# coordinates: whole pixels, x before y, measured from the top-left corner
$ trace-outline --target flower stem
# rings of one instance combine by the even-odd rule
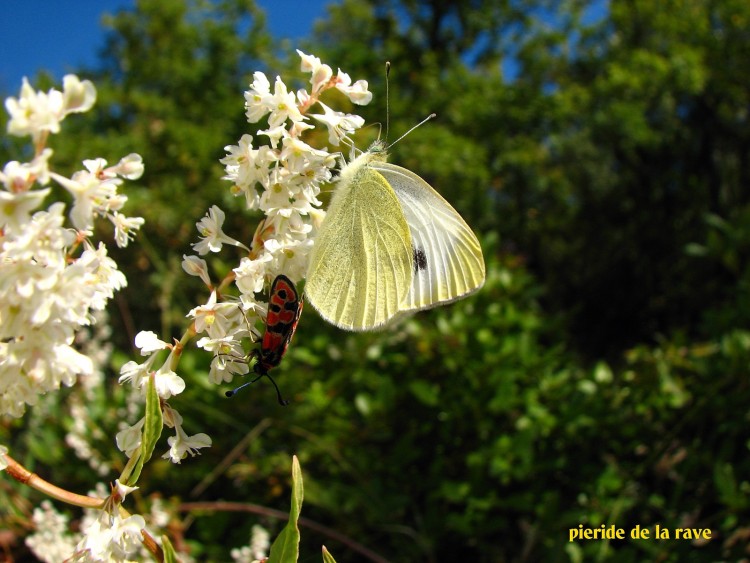
[[[44,480],[34,473],[30,471],[6,454],[4,457],[7,463],[6,470],[8,474],[19,482],[43,493],[55,499],[69,504],[86,508],[91,508],[100,509],[104,504],[106,499],[103,499],[81,495],[64,490]]]

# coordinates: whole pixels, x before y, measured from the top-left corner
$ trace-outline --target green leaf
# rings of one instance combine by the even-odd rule
[[[163,418],[160,404],[160,400],[155,387],[155,377],[153,374],[149,379],[146,401],[146,418],[143,430],[142,449],[142,458],[144,463],[150,459],[154,449],[163,429]]]
[[[178,563],[179,561],[176,552],[169,539],[166,535],[161,535],[162,543],[162,547],[164,558],[164,563]]]
[[[147,388],[145,421],[143,426],[141,443],[139,457],[135,467],[127,482],[128,486],[133,486],[138,480],[144,464],[150,459],[154,449],[163,429],[163,418],[159,398],[155,386],[155,380],[153,374],[149,379]]]
[[[334,558],[328,551],[325,546],[322,546],[322,551],[323,559],[324,563],[336,563],[335,559]]]
[[[299,556],[299,549],[300,535],[297,523],[300,513],[303,500],[303,483],[301,471],[297,457],[293,455],[292,480],[292,494],[290,514],[288,523],[276,539],[270,549],[269,563],[296,563]]]
[[[692,256],[696,256],[700,257],[708,255],[708,249],[706,246],[696,243],[689,243],[685,245],[685,251],[688,255]]]
[[[423,380],[414,380],[409,383],[409,389],[418,401],[425,405],[432,406],[436,406],[439,402],[440,399],[439,394],[439,388],[436,384],[431,384]]]

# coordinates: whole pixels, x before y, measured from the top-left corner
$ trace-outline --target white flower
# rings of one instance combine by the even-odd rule
[[[186,385],[184,380],[175,373],[164,366],[155,372],[155,388],[160,398],[165,400],[184,391]]]
[[[282,124],[288,119],[294,122],[301,121],[305,118],[297,107],[294,93],[288,91],[286,86],[278,76],[275,83],[273,96],[269,101],[271,109],[271,114],[268,120],[270,128],[273,128]]]
[[[136,336],[134,340],[135,346],[140,349],[143,356],[148,355],[156,351],[166,349],[170,347],[168,343],[158,338],[156,334],[152,331],[140,331]]]
[[[242,258],[239,266],[234,269],[236,276],[235,282],[237,286],[243,294],[253,294],[262,291],[264,285],[266,272],[266,265],[272,259],[269,255],[265,255],[258,259],[252,260],[246,257]]]
[[[301,58],[301,62],[300,69],[304,72],[309,72],[314,74],[318,68],[322,65],[321,59],[313,55],[308,55],[301,51],[302,50],[297,49],[296,51]]]
[[[110,208],[108,204],[110,200],[116,201],[117,180],[100,180],[97,175],[87,171],[78,171],[70,179],[55,173],[49,173],[52,178],[71,193],[74,198],[74,203],[70,215],[75,227],[80,230],[88,230],[92,228],[95,215],[106,213]]]
[[[251,537],[250,546],[253,556],[257,559],[262,559],[267,556],[271,544],[270,541],[270,534],[266,529],[256,523],[251,529]]]
[[[95,310],[103,310],[108,300],[114,296],[114,291],[121,289],[128,284],[124,274],[117,269],[117,264],[108,256],[106,246],[100,242],[97,249],[91,248],[88,242],[84,242],[85,249],[75,265],[85,269],[88,274],[87,279],[88,283],[85,304],[80,304]],[[65,272],[69,272],[72,268],[68,268]]]
[[[314,129],[315,127],[314,125],[301,121],[293,123],[289,130],[289,136],[294,138],[298,138],[307,130]]]
[[[266,248],[274,258],[269,270],[283,272],[292,279],[302,279],[306,273],[309,254],[312,248],[312,240],[308,238],[301,240],[291,240],[281,241],[272,239],[266,242]]]
[[[5,456],[8,452],[8,450],[6,446],[0,445],[0,471],[5,470],[8,464],[6,459]]]
[[[116,434],[116,441],[117,447],[129,457],[132,457],[137,448],[141,446],[142,432],[142,428],[145,422],[145,417],[143,417],[135,424],[131,426],[128,426]]]
[[[245,97],[246,117],[250,123],[254,123],[258,121],[270,111],[270,83],[264,73],[257,71],[252,75],[254,79],[249,91],[245,92]]]
[[[107,161],[102,158],[83,160],[84,167],[90,172],[102,180],[120,177],[133,180],[141,177],[145,168],[141,156],[135,153],[132,153],[121,159],[115,166],[107,167]]]
[[[205,305],[197,307],[190,311],[187,316],[195,319],[194,327],[197,334],[207,332],[211,338],[221,338],[229,334],[233,334],[237,332],[237,327],[246,321],[241,309],[239,303],[230,301],[218,302],[216,293],[214,290]],[[242,336],[247,336],[247,332],[245,329]]]
[[[163,499],[158,497],[154,497],[150,509],[151,521],[152,525],[156,526],[163,529],[167,527],[171,519],[171,514],[167,508],[167,502]]]
[[[235,196],[244,192],[248,201],[248,208],[252,209],[258,206],[253,204],[258,195],[255,191],[256,183],[264,187],[269,185],[269,170],[279,158],[276,152],[266,145],[254,150],[252,143],[254,138],[247,134],[242,136],[237,146],[228,146],[224,148],[230,153],[219,161],[226,166],[226,175],[222,178],[235,182],[236,186]]]
[[[208,271],[208,267],[206,261],[196,256],[191,256],[183,255],[182,269],[190,275],[200,277],[206,286],[210,287],[212,286]]]
[[[145,363],[139,364],[131,360],[125,363],[120,370],[120,376],[118,380],[120,384],[130,381],[135,389],[142,387],[144,378],[149,376],[152,366],[156,359],[156,355],[152,355]]]
[[[228,354],[214,355],[209,372],[209,382],[216,384],[228,383],[233,380],[234,375],[246,375],[249,371],[248,361],[241,355],[244,354],[241,343],[227,336],[222,342],[217,342],[217,344],[226,346],[216,349],[229,350]],[[234,348],[227,348],[230,344]],[[204,345],[208,343],[204,342]]]
[[[123,158],[116,166],[106,167],[107,161],[101,158],[84,160],[85,170],[75,172],[70,179],[53,172],[48,175],[69,191],[74,198],[74,203],[70,216],[75,227],[80,230],[91,230],[95,216],[108,216],[116,227],[116,241],[120,247],[127,246],[128,240],[132,238],[132,232],[143,224],[143,218],[128,218],[117,213],[127,201],[127,197],[117,193],[117,187],[123,183],[122,177],[131,179],[139,177],[144,172],[140,155],[132,154]]]
[[[240,340],[234,335],[227,335],[213,338],[209,337],[201,337],[196,344],[200,348],[213,353],[218,357],[223,356],[230,360],[239,359],[243,359],[243,351]]]
[[[138,230],[144,224],[145,220],[140,217],[127,217],[115,211],[111,216],[110,219],[115,228],[115,238],[117,246],[124,249],[134,237],[134,231]]]
[[[96,100],[96,91],[94,85],[88,80],[81,82],[76,75],[68,74],[63,79],[63,106],[65,110],[65,114],[85,112],[92,108]]]
[[[280,159],[284,164],[286,169],[309,179],[308,170],[311,168],[317,168],[328,169],[335,162],[327,151],[316,149],[299,139],[290,137],[283,140],[283,149],[280,154]]]
[[[266,190],[261,194],[260,205],[260,209],[264,211],[269,216],[282,211],[289,209],[292,196],[288,183],[276,182],[270,189]]]
[[[25,539],[25,544],[39,560],[48,563],[56,563],[67,560],[74,552],[76,545],[76,540],[68,531],[68,517],[56,511],[50,500],[43,500],[39,507],[34,508],[32,519],[35,531]]]
[[[164,349],[171,348],[169,344],[159,339],[155,333],[151,331],[140,331],[135,338],[135,346],[141,350],[141,356],[150,356],[142,365],[132,360],[125,363],[121,368],[119,382],[123,383],[130,381],[134,388],[142,388],[146,379],[153,370],[153,366],[157,358],[156,352]]]
[[[162,458],[169,459],[174,463],[179,464],[188,454],[194,456],[199,454],[198,449],[208,447],[212,444],[211,438],[202,432],[189,437],[182,428],[182,416],[176,415],[174,425],[176,431],[176,435],[169,438],[168,443],[171,449],[163,455]]]
[[[146,382],[146,378],[151,375],[153,365],[158,356],[154,353],[172,346],[157,338],[156,334],[150,331],[141,331],[136,335],[135,344],[141,351],[142,355],[150,355],[148,360],[142,364],[131,361],[127,362],[120,370],[121,375],[119,379],[120,384],[130,380],[134,388],[143,388]],[[174,395],[181,393],[185,387],[184,380],[167,367],[169,359],[165,364],[154,372],[154,381],[157,392],[160,398],[167,399]]]
[[[120,483],[119,479],[116,479],[114,488],[118,497],[121,502],[126,498],[128,494],[140,488],[136,486],[133,487]]]
[[[46,94],[42,92],[34,92],[27,79],[24,77],[20,93],[18,98],[8,97],[5,102],[6,108],[11,117],[6,128],[9,134],[19,136],[31,135],[35,142],[45,133],[57,133],[60,129],[60,122],[64,116],[64,101],[62,92],[52,89]]]
[[[76,547],[76,554],[73,560],[82,561],[113,561],[120,562],[129,561],[141,545],[142,536],[141,532],[146,526],[145,521],[141,515],[133,515],[123,518],[116,512],[112,514],[102,510],[100,516],[94,520],[83,531],[83,538]]]
[[[23,191],[15,193],[7,191],[0,191],[0,226],[13,232],[18,232],[30,221],[30,213],[39,207],[44,199],[49,194],[50,188],[40,190],[35,190]],[[7,170],[9,165],[14,164],[9,162],[5,169]]]
[[[48,184],[50,180],[49,160],[53,154],[53,150],[49,148],[44,148],[28,165],[33,177],[39,185],[44,186]]]
[[[267,136],[269,139],[273,148],[276,148],[281,138],[288,137],[289,133],[285,127],[281,125],[265,130],[259,130],[258,133]]]
[[[81,81],[74,75],[66,75],[64,79],[64,92],[52,89],[47,93],[35,92],[25,77],[18,98],[7,97],[5,104],[7,110],[11,116],[7,128],[9,134],[20,136],[31,135],[35,143],[39,141],[43,134],[60,132],[60,123],[68,114],[87,111],[95,104],[96,94],[94,86],[90,81]]]
[[[207,215],[195,225],[202,236],[201,241],[192,245],[197,252],[202,255],[210,252],[219,252],[225,242],[231,245],[245,247],[242,244],[228,236],[222,230],[222,226],[225,218],[225,214],[217,205],[212,206]]]
[[[310,82],[312,86],[313,95],[317,95],[329,82],[333,74],[331,67],[322,63],[319,58],[311,55],[307,55],[298,49],[297,52],[301,58],[301,70],[304,72],[311,72]]]
[[[120,160],[116,166],[110,168],[111,171],[123,178],[131,180],[139,179],[142,175],[144,171],[144,164],[141,156],[135,153],[131,153]]]
[[[270,533],[260,525],[254,524],[251,529],[250,545],[239,548],[235,548],[231,550],[230,554],[235,563],[252,563],[261,560],[267,557],[270,546]]]
[[[314,114],[311,116],[327,126],[329,134],[329,142],[337,147],[340,144],[341,140],[360,128],[365,123],[362,117],[335,111],[321,102],[317,102],[323,107],[324,115]]]
[[[20,163],[16,161],[11,161],[6,164],[2,172],[0,172],[0,180],[8,191],[16,194],[27,191],[36,183],[43,186],[49,182],[49,168],[48,163],[49,159],[53,153],[52,149],[45,148],[29,163]]]
[[[297,98],[300,108],[308,108],[314,104],[317,100],[317,98],[313,98],[311,94],[307,92],[304,88],[297,90]]]
[[[372,99],[372,93],[368,91],[368,82],[364,80],[359,80],[352,84],[350,76],[339,69],[336,79],[336,88],[343,93],[354,103],[358,105],[368,105]]]

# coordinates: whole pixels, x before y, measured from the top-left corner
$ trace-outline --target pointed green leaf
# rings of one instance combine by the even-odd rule
[[[301,471],[297,457],[293,455],[292,480],[292,494],[290,514],[288,523],[276,539],[271,547],[268,563],[296,563],[299,556],[299,549],[300,535],[297,523],[301,510],[303,499],[303,483]]]
[[[133,486],[138,480],[144,464],[150,459],[154,449],[163,429],[163,417],[161,409],[159,397],[156,391],[155,384],[155,377],[151,375],[148,381],[146,397],[146,404],[145,421],[143,426],[139,458],[127,482],[128,486]]]
[[[150,459],[159,438],[163,429],[163,417],[160,404],[160,400],[155,387],[155,378],[152,374],[149,378],[146,402],[146,420],[143,428],[142,449],[142,456],[144,463]]]
[[[161,535],[162,543],[162,548],[164,556],[164,563],[178,563],[179,561],[175,550],[170,541],[166,535]]]
[[[334,558],[328,551],[325,546],[322,547],[322,551],[323,559],[324,563],[336,563],[335,559]]]

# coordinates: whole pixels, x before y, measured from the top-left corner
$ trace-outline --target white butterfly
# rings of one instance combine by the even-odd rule
[[[307,272],[305,290],[309,301],[322,317],[341,328],[351,330],[372,330],[392,320],[399,313],[428,308],[459,299],[479,289],[484,284],[485,268],[481,248],[476,236],[452,206],[421,178],[407,169],[386,162],[385,144],[377,141],[371,148],[343,168],[326,215],[314,244]]]

